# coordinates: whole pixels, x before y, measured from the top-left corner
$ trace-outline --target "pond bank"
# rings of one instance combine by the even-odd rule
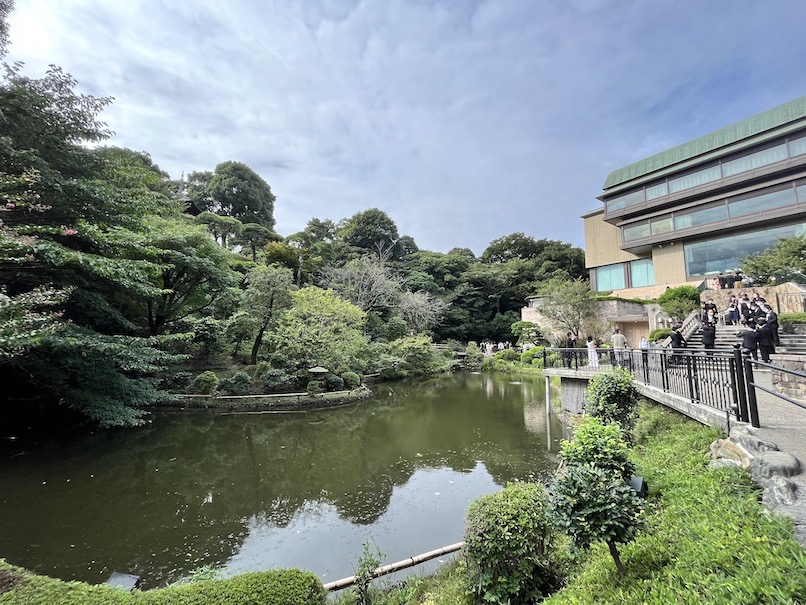
[[[363,385],[357,388],[347,391],[338,391],[315,394],[304,392],[261,395],[225,395],[189,394],[176,394],[175,399],[161,403],[159,407],[165,408],[188,409],[213,409],[233,411],[279,411],[301,409],[315,409],[341,405],[371,397],[373,393],[368,387]]]

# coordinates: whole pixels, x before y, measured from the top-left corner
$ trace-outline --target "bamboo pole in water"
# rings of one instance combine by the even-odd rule
[[[434,550],[384,566],[376,568],[373,572],[373,578],[379,577],[417,565],[440,556],[458,551],[464,546],[464,542],[460,542]],[[353,585],[356,581],[356,576],[351,576],[324,585],[325,590],[330,591],[340,590]]]

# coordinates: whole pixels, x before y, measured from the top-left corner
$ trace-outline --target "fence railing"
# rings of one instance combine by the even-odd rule
[[[544,368],[586,369],[595,371],[612,367],[623,367],[630,371],[638,382],[687,399],[694,403],[705,405],[735,416],[740,421],[749,422],[755,427],[759,426],[757,405],[754,388],[759,388],[753,379],[752,365],[757,362],[743,357],[741,350],[737,345],[732,354],[694,352],[683,349],[625,349],[599,348],[591,352],[582,349],[546,348],[543,352]]]

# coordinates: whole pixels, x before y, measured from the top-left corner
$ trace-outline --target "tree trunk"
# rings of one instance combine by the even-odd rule
[[[250,365],[257,365],[257,355],[259,350],[262,343],[262,340],[266,327],[264,324],[260,329],[257,335],[254,343],[252,349],[250,359]]]
[[[620,560],[619,554],[615,542],[610,541],[612,542],[608,542],[608,546],[612,557],[615,563],[619,576],[622,577],[626,574],[623,566]]]

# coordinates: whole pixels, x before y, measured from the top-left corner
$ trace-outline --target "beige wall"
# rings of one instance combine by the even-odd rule
[[[585,245],[586,268],[589,268],[635,260],[641,258],[635,255],[621,250],[621,229],[603,221],[604,211],[603,208],[601,212],[591,213],[583,217]]]
[[[661,247],[657,246],[653,247],[652,254],[653,265],[656,285],[675,285],[686,281],[685,266],[685,262],[682,244],[678,243],[674,245],[666,244]],[[702,282],[702,277],[697,279]]]

